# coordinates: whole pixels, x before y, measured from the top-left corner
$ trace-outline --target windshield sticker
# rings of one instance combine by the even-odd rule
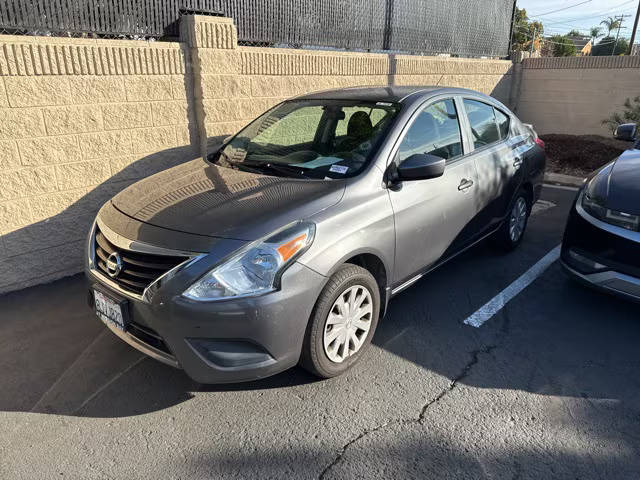
[[[376,105],[381,106],[392,106],[393,104],[389,102],[376,102]]]
[[[341,165],[332,165],[329,170],[331,172],[336,173],[343,174],[347,173],[349,167]]]

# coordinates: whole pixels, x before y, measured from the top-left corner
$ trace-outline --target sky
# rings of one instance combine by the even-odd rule
[[[565,34],[574,28],[588,34],[591,27],[598,26],[602,20],[610,16],[623,15],[630,15],[623,21],[623,27],[628,27],[621,30],[621,36],[630,37],[639,0],[517,0],[518,8],[525,8],[530,19],[542,21],[545,29],[545,35],[556,34]],[[585,1],[586,3],[575,5]],[[561,9],[565,10],[553,12]]]

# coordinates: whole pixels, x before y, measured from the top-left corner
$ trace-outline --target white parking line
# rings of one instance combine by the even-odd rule
[[[506,288],[464,321],[465,324],[478,328],[491,318],[507,304],[512,299],[528,286],[559,258],[560,254],[561,245],[558,245],[522,275]]]

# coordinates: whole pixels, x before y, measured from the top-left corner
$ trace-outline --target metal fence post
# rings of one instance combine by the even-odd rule
[[[383,40],[383,50],[391,50],[392,32],[393,14],[394,4],[394,0],[386,0],[385,11],[384,35]]]

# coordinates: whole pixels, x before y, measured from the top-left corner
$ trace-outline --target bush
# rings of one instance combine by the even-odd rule
[[[602,124],[608,126],[613,133],[618,125],[626,123],[635,123],[640,126],[640,96],[636,96],[633,100],[627,98],[624,104],[624,110],[621,112],[616,112],[607,119],[603,120]]]
[[[577,53],[577,49],[574,43],[566,36],[559,35],[555,35],[550,38],[550,42],[552,46],[553,57],[563,57],[576,56]]]
[[[591,56],[601,56],[622,55],[627,53],[629,48],[629,44],[627,40],[623,38],[619,38],[616,45],[616,38],[612,36],[607,36],[602,38],[600,42],[592,48]],[[614,43],[615,45],[615,52],[614,49]]]

